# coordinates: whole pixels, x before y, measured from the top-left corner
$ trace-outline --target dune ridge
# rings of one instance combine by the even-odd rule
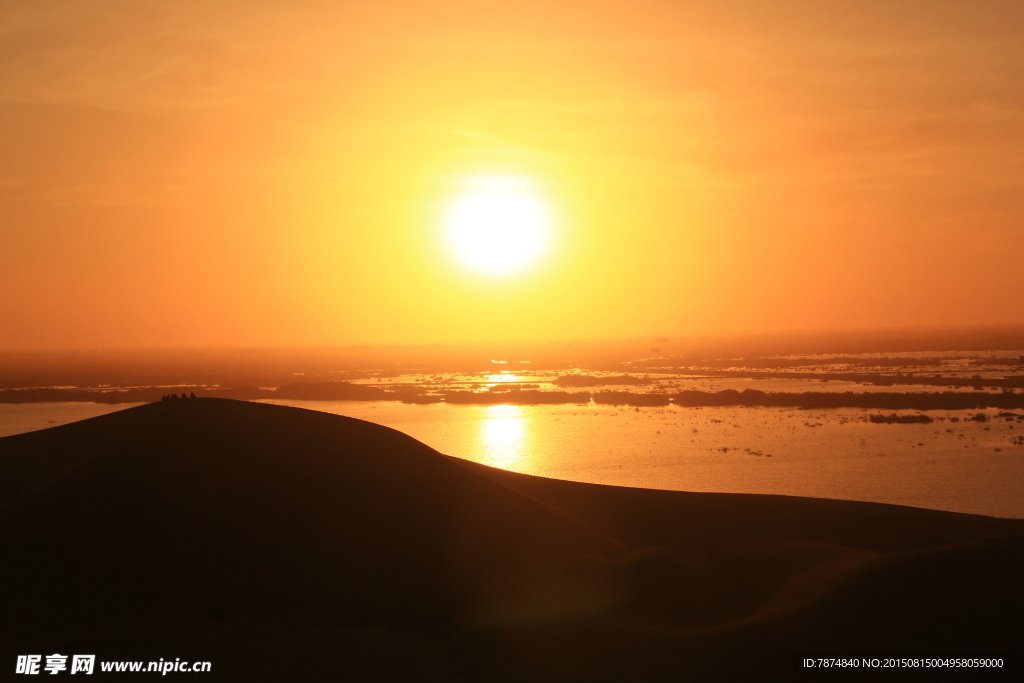
[[[203,398],[150,404],[64,426],[0,439],[0,581],[0,638],[11,652],[90,647],[110,659],[206,655],[220,680],[301,680],[335,676],[358,680],[781,680],[794,676],[792,657],[805,652],[1000,653],[1019,656],[1024,598],[1018,575],[1024,564],[1024,522],[879,504],[755,495],[692,493],[622,488],[530,477],[448,457],[393,429],[327,413],[223,399]]]

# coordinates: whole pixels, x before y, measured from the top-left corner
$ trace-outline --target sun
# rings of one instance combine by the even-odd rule
[[[475,176],[465,179],[461,192],[450,201],[443,218],[443,229],[446,246],[460,264],[480,274],[502,276],[521,272],[538,262],[549,249],[552,237],[552,219],[548,206],[527,180],[518,176]]]

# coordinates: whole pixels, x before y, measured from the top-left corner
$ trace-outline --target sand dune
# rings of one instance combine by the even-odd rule
[[[89,651],[107,659],[204,658],[215,664],[209,680],[754,680],[791,678],[795,654],[807,652],[946,653],[1016,653],[1024,639],[1024,595],[1019,578],[1024,562],[1024,522],[876,504],[769,496],[669,492],[593,485],[529,477],[450,458],[394,430],[353,419],[292,408],[217,399],[158,402],[52,429],[0,439],[0,640],[8,660],[24,652]]]

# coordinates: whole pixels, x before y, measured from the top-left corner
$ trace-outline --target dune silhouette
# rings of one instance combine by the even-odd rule
[[[812,652],[1020,653],[1024,596],[1018,573],[1024,562],[1024,522],[879,504],[771,496],[685,493],[594,485],[520,475],[448,457],[395,430],[350,418],[288,407],[202,397],[186,401],[162,401],[63,426],[0,439],[0,638],[6,654],[67,650],[134,659],[183,656],[215,662],[208,680],[764,680],[791,678],[795,655]]]

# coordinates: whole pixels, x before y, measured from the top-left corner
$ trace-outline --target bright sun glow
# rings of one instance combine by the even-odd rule
[[[527,182],[520,178],[503,176],[474,176],[466,181],[463,191],[452,200],[444,217],[445,242],[459,263],[481,273],[489,275],[506,275],[521,271],[534,264],[547,250],[551,240],[552,222],[548,207]]]

